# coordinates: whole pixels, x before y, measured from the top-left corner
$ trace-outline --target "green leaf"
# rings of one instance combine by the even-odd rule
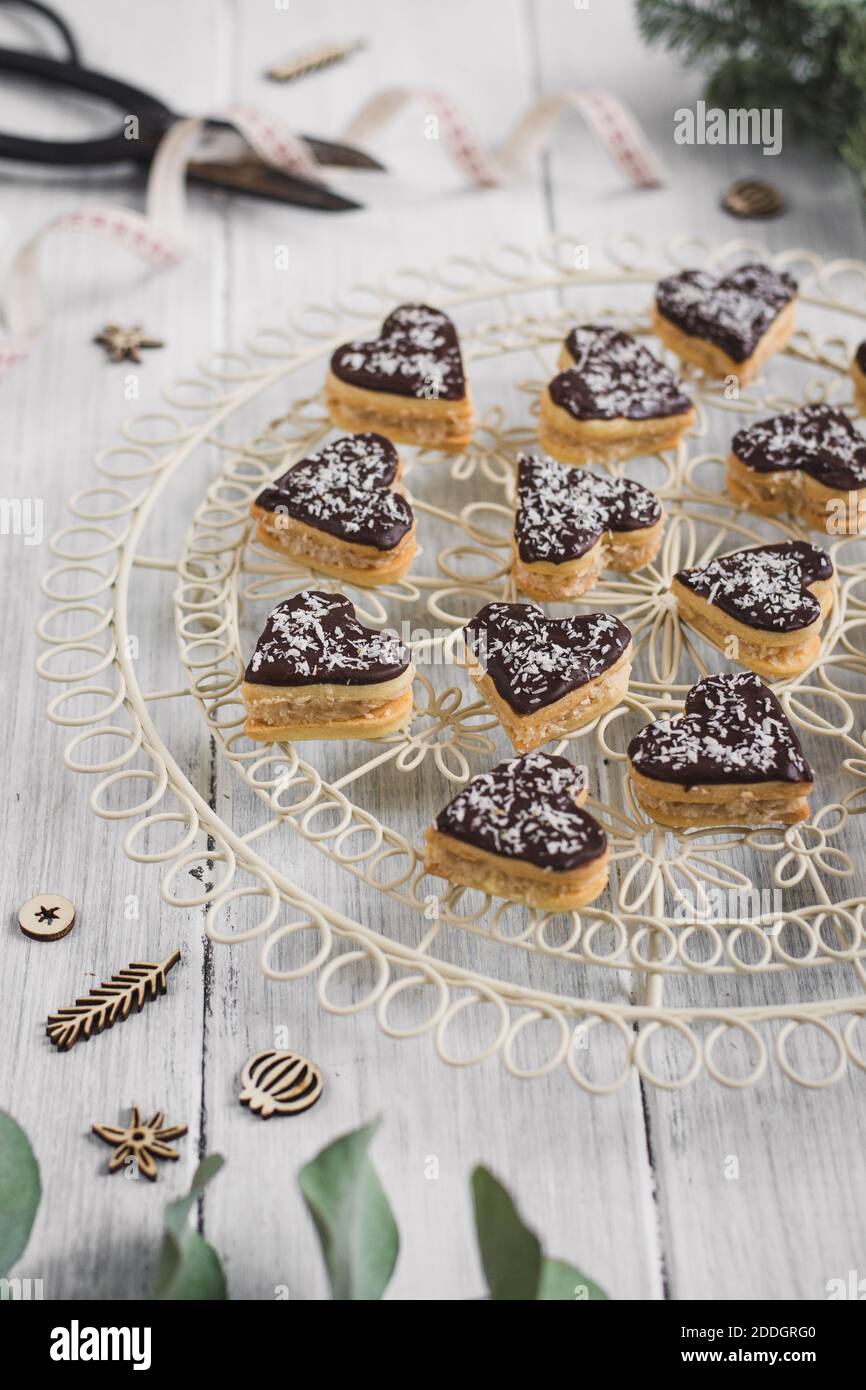
[[[491,1298],[495,1300],[536,1300],[540,1281],[542,1262],[541,1246],[536,1236],[524,1225],[508,1192],[488,1170],[479,1166],[472,1173],[472,1189],[477,1237],[482,1264]]]
[[[608,1296],[600,1287],[572,1265],[552,1258],[543,1258],[542,1267],[537,1296],[538,1301],[590,1301],[607,1300]]]
[[[377,1118],[365,1126],[343,1136],[324,1149],[299,1172],[298,1179],[301,1190],[316,1227],[335,1300],[379,1300],[387,1287],[396,1263],[399,1247],[399,1234],[389,1203],[368,1154],[370,1144],[381,1120]]]
[[[608,1297],[601,1288],[570,1264],[544,1256],[538,1238],[525,1226],[507,1189],[485,1168],[477,1167],[472,1174],[472,1187],[478,1243],[490,1295],[493,1300],[551,1301],[602,1300]]]
[[[156,1300],[190,1301],[195,1300],[216,1301],[228,1298],[225,1276],[215,1250],[195,1231],[189,1228],[189,1216],[192,1208],[208,1183],[223,1166],[224,1160],[219,1154],[206,1156],[196,1171],[188,1194],[169,1204],[165,1216],[165,1231],[159,1254],[152,1296]]]
[[[26,1134],[11,1116],[0,1110],[0,1277],[4,1277],[19,1258],[26,1247],[41,1197],[41,1188],[38,1165]]]

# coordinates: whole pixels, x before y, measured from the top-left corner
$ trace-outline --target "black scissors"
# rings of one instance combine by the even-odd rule
[[[138,139],[128,139],[123,128],[107,136],[77,141],[42,140],[0,132],[0,158],[59,165],[97,165],[131,161],[148,166],[164,133],[181,117],[157,98],[121,80],[81,65],[77,43],[64,20],[40,0],[0,0],[0,5],[13,3],[25,6],[50,20],[63,41],[67,56],[62,61],[24,50],[0,48],[0,69],[105,98],[138,123]],[[245,144],[241,157],[205,159],[188,164],[188,178],[212,187],[324,211],[353,210],[361,205],[336,193],[318,180],[287,174],[262,162]],[[301,136],[317,165],[382,171],[383,165],[356,147],[307,136]],[[232,129],[223,123],[210,121],[209,128],[216,134]]]

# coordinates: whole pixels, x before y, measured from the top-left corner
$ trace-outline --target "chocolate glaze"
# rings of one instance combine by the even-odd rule
[[[821,612],[820,605],[808,587],[817,581],[830,579],[834,573],[833,564],[825,551],[805,541],[787,541],[744,549],[715,559],[705,566],[680,571],[674,577],[693,593],[744,624],[761,631],[785,633],[796,632],[818,621]]]
[[[437,815],[436,828],[444,834],[504,858],[522,860],[539,867],[565,873],[603,855],[607,841],[605,833],[592,816],[575,806],[574,798],[586,785],[583,772],[561,757],[535,751],[522,757],[505,760],[490,771],[477,776]]]
[[[859,344],[856,350],[855,357],[856,364],[861,372],[866,374],[866,341]]]
[[[381,551],[393,550],[413,524],[412,508],[403,496],[390,489],[397,473],[398,455],[392,443],[380,434],[368,433],[343,437],[297,463],[258,496],[257,505],[267,511],[282,513],[347,542],[372,546]]]
[[[446,314],[428,305],[401,305],[384,320],[380,336],[373,340],[352,341],[337,348],[331,359],[331,370],[341,381],[364,389],[424,399],[455,401],[466,397],[466,384],[458,336],[454,324]]]
[[[563,619],[548,618],[539,607],[529,603],[494,603],[486,604],[465,627],[464,634],[469,649],[492,680],[497,692],[519,715],[532,714],[600,676],[622,656],[632,639],[629,629],[615,617],[602,613]]]
[[[392,680],[407,670],[411,659],[409,651],[395,635],[365,627],[357,620],[353,604],[344,595],[312,590],[306,590],[279,604],[270,614],[245,673],[246,682],[275,686],[300,686],[330,684],[345,686],[360,686]]]
[[[688,270],[664,278],[657,284],[656,305],[659,313],[686,334],[704,339],[720,348],[736,363],[748,358],[780,312],[797,294],[798,286],[793,277],[761,263],[742,265],[729,275],[719,277],[702,270]]]
[[[594,473],[588,469],[561,465],[547,456],[521,455],[519,459],[515,535],[521,560],[528,563],[540,561],[562,563],[579,558],[590,550],[606,531],[627,532],[652,527],[661,517],[661,505],[653,492],[628,479]]]
[[[628,334],[609,327],[583,325],[572,330],[565,341],[565,346],[575,365],[554,377],[548,388],[551,401],[577,420],[609,420],[619,418],[642,420],[672,416],[688,412],[693,404],[682,392],[673,373]]]
[[[644,727],[629,743],[628,756],[636,770],[648,778],[683,786],[739,784],[772,781],[795,783],[812,780],[812,774],[794,730],[775,697],[753,673],[711,675],[698,682],[688,693],[682,718],[656,721]]]
[[[775,416],[740,430],[734,437],[731,446],[733,453],[748,468],[759,473],[800,469],[825,486],[844,491],[866,487],[866,441],[843,411],[824,404],[813,404],[796,411]]]

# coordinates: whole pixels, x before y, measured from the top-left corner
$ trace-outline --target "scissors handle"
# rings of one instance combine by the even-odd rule
[[[80,65],[80,55],[76,41],[70,28],[62,17],[41,0],[0,0],[0,5],[11,5],[18,8],[26,8],[46,19],[56,31],[62,42],[66,51],[66,61],[76,65]]]
[[[23,1],[55,21],[67,46],[70,58],[59,60],[23,50],[0,48],[0,72],[11,72],[106,99],[127,118],[112,134],[92,139],[69,141],[35,138],[0,132],[0,158],[64,166],[108,164],[129,161],[148,165],[162,136],[179,117],[165,103],[134,85],[80,65],[72,36],[47,7],[32,0]],[[324,211],[348,210],[360,206],[315,180],[286,175],[257,160],[242,160],[233,164],[193,163],[187,172],[193,180],[215,187]],[[333,163],[364,168],[379,167],[376,161],[354,149],[324,141],[314,141],[313,156]],[[135,128],[127,126],[129,116],[137,118]]]
[[[135,116],[139,122],[135,138],[128,137],[122,128],[107,136],[81,141],[46,140],[0,133],[0,157],[53,164],[97,164],[129,160],[145,162],[151,158],[155,144],[176,118],[173,112],[160,100],[128,83],[79,65],[20,50],[0,48],[0,71],[17,73],[105,98],[127,115]]]

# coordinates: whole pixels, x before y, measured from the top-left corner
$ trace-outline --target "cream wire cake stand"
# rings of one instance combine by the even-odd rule
[[[676,1089],[705,1071],[727,1087],[750,1086],[774,1059],[790,1080],[818,1088],[865,1064],[866,944],[850,844],[855,817],[866,807],[866,749],[862,716],[866,669],[866,550],[857,537],[828,541],[838,578],[819,658],[805,674],[774,686],[810,753],[830,741],[836,772],[815,792],[810,820],[788,830],[662,831],[636,808],[624,770],[627,739],[646,720],[677,709],[697,676],[725,662],[679,623],[667,587],[675,570],[744,544],[804,534],[790,518],[756,518],[727,502],[719,485],[721,457],[702,448],[713,420],[730,436],[745,418],[795,400],[840,398],[855,337],[819,330],[822,314],[866,317],[866,265],[793,251],[771,258],[765,247],[740,241],[717,248],[684,239],[654,258],[635,239],[607,249],[603,266],[574,270],[578,241],[562,235],[535,252],[508,246],[483,259],[454,258],[437,271],[403,271],[381,286],[361,286],[331,305],[309,305],[288,328],[263,329],[239,352],[215,356],[165,392],[166,409],[134,417],[95,462],[101,480],[70,499],[74,523],[51,537],[54,564],[41,585],[51,605],[39,623],[41,676],[64,687],[48,703],[49,720],[72,731],[63,755],[67,768],[99,777],[88,802],[96,816],[127,822],[122,847],[131,861],[162,866],[161,895],[169,905],[205,908],[208,937],[219,944],[259,940],[261,969],[274,981],[316,976],[319,1005],[335,1014],[373,1010],[379,1026],[392,1039],[429,1034],[442,1061],[465,1066],[497,1053],[513,1076],[532,1078],[562,1065],[587,1092],[613,1092],[635,1069],[647,1083]],[[693,379],[699,423],[680,449],[656,458],[651,481],[643,459],[613,466],[650,482],[666,501],[666,534],[658,562],[637,574],[608,579],[580,606],[613,611],[632,628],[639,657],[627,702],[558,746],[606,790],[588,803],[612,838],[612,888],[588,910],[553,916],[425,880],[418,845],[365,806],[365,787],[407,779],[431,762],[441,786],[428,820],[470,776],[504,755],[491,714],[465,680],[459,626],[481,603],[515,596],[507,566],[515,455],[534,443],[538,391],[553,369],[557,346],[576,320],[601,319],[646,333],[652,283],[670,269],[703,264],[713,269],[757,256],[792,269],[802,284],[801,326],[787,351],[748,392]],[[406,580],[375,591],[339,585],[281,560],[252,540],[248,506],[264,483],[315,447],[330,430],[317,391],[330,351],[345,339],[373,335],[393,304],[411,298],[441,305],[457,320],[471,377],[485,362],[518,386],[525,409],[512,426],[496,402],[486,408],[474,440],[458,458],[404,451],[423,546],[426,528],[447,528],[448,543],[421,557]],[[434,628],[410,640],[419,669],[411,729],[379,743],[358,743],[350,770],[329,780],[317,767],[319,745],[255,745],[245,738],[238,688],[254,636],[273,603],[309,586],[345,590],[369,624],[397,625],[420,612]],[[339,864],[375,894],[384,926],[380,931],[313,897],[256,846],[275,832]],[[233,823],[234,796],[222,815],[196,789],[179,753],[158,732],[157,706],[182,700],[256,812],[251,828]],[[130,596],[168,571],[176,574],[175,620],[182,684],[149,691],[130,624]],[[144,527],[194,453],[216,448],[224,461],[194,514],[177,565],[142,552]],[[224,429],[278,383],[288,386],[310,367],[315,386],[242,440],[229,443]],[[494,969],[469,966],[446,946],[454,927],[496,948]],[[493,1009],[494,1027],[482,1044],[456,1051],[460,1015],[475,1008]],[[438,476],[460,489],[466,503],[453,512],[416,495],[415,484]],[[620,1059],[613,1074],[594,1075],[588,1042],[597,1028],[612,1037]],[[821,1033],[826,1065],[805,1070],[797,1064],[796,1038],[809,1027]],[[664,1032],[679,1045],[679,1064],[654,1060],[653,1038]],[[765,384],[812,372],[794,396],[769,396]],[[780,977],[790,1001],[769,1003],[753,985]],[[543,987],[526,984],[526,952],[544,963]],[[120,753],[97,762],[86,755],[101,740],[119,740]],[[411,919],[416,933],[407,943],[389,925]],[[203,891],[191,895],[179,881],[198,871]],[[112,804],[120,787],[135,804]]]

